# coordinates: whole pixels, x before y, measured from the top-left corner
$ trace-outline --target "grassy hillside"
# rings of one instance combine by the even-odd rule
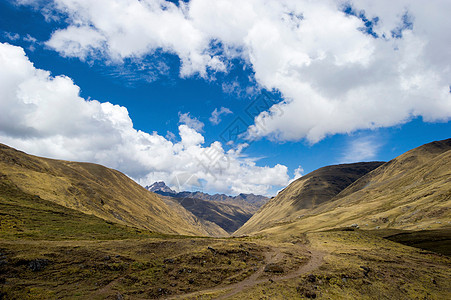
[[[260,209],[257,213],[253,215],[249,221],[236,232],[237,235],[251,233],[272,225],[278,222],[283,222],[302,215],[321,204],[330,200],[356,180],[383,164],[382,162],[359,163],[336,165],[323,167],[304,176],[291,183],[291,184],[280,192]]]
[[[383,165],[359,179],[328,202],[310,210],[303,216],[294,217],[283,224],[279,223],[272,228],[268,228],[265,232],[274,232],[295,230],[302,232],[348,226],[354,224],[362,229],[392,229],[415,230],[447,228],[451,223],[451,139],[428,144],[412,150]]]
[[[159,234],[140,229],[117,224],[67,208],[21,191],[4,175],[0,175],[0,299],[122,299],[122,294],[128,299],[142,298],[147,299],[187,293],[223,284],[229,284],[244,279],[252,274],[254,266],[262,261],[263,251],[261,246],[241,240],[223,240]]]
[[[8,179],[6,175],[0,175],[0,239],[20,240],[27,239],[37,240],[42,239],[50,240],[71,239],[97,239],[140,238],[157,237],[162,235],[137,228],[133,228],[107,221],[92,215],[88,215],[75,210],[64,207],[46,200],[41,199],[40,197],[24,193]]]
[[[25,193],[38,196],[42,199],[48,200],[55,203],[87,214],[91,214],[106,220],[124,225],[128,225],[163,233],[197,235],[207,235],[211,232],[206,226],[190,213],[186,211],[183,207],[174,205],[170,207],[156,195],[148,191],[120,172],[95,164],[64,161],[48,159],[32,156],[0,144],[0,172]]]
[[[241,280],[251,275],[256,264],[262,261],[263,250],[261,246],[241,240],[225,240],[156,233],[140,228],[122,225],[54,203],[34,194],[24,192],[4,174],[0,174],[0,299],[114,299],[124,297],[148,299],[187,293],[223,284],[230,284]]]
[[[451,257],[411,247],[410,245],[447,254],[446,228],[441,228],[416,232],[391,228],[375,230],[364,230],[345,227],[349,220],[333,213],[325,220],[322,207],[333,203],[326,202],[311,210],[319,212],[291,222],[280,223],[247,237],[213,238],[167,235],[122,225],[60,205],[24,191],[3,172],[0,176],[0,299],[314,299],[449,299],[451,288]],[[440,194],[449,182],[444,153],[436,153],[423,161],[423,165],[441,158],[442,166],[433,163],[422,177],[435,192]],[[367,184],[356,182],[348,188],[359,191],[373,181],[367,178]],[[358,210],[365,207],[357,200],[353,205]],[[165,205],[179,207],[178,203],[168,200]],[[344,198],[356,193],[343,190]],[[323,225],[340,229],[321,229]],[[396,180],[409,176],[407,172]],[[14,158],[19,165],[25,163]],[[92,186],[88,179],[84,184]],[[414,186],[412,193],[418,196]],[[55,168],[50,169],[56,177]],[[385,174],[378,169],[376,174]],[[419,188],[424,185],[418,180]],[[391,224],[390,218],[384,224]],[[451,201],[445,200],[443,206]]]

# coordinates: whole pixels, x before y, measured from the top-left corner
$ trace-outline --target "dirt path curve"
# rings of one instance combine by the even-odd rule
[[[264,269],[267,264],[280,261],[284,255],[279,248],[272,247],[270,252],[265,252],[265,265],[261,266],[254,274],[242,281],[225,286],[219,286],[214,288],[198,291],[188,294],[174,296],[166,299],[183,299],[198,296],[205,293],[210,293],[228,289],[229,292],[217,298],[218,300],[227,299],[247,289],[259,284],[267,282],[269,280],[276,282],[295,278],[312,271],[319,267],[323,262],[324,253],[313,249],[307,252],[310,254],[310,258],[308,262],[302,265],[296,270],[284,275],[275,276],[271,276],[268,278],[258,278],[264,273]]]

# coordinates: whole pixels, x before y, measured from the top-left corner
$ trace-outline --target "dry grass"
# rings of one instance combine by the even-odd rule
[[[312,272],[293,279],[277,282],[266,282],[255,286],[229,299],[307,299],[311,298],[324,299],[449,299],[451,295],[451,259],[448,257],[398,244],[378,237],[368,232],[362,231],[331,231],[306,234],[311,247],[327,253],[324,259],[324,264]],[[278,243],[282,240],[269,235],[268,240]]]
[[[159,234],[105,220],[55,203],[78,199],[82,205],[95,211],[95,205],[87,203],[109,195],[103,188],[117,179],[122,181],[120,173],[97,166],[25,159],[3,153],[0,160],[5,171],[0,180],[0,299],[125,299],[179,298],[184,299],[211,299],[224,297],[231,299],[451,299],[451,259],[447,256],[397,243],[382,237],[433,250],[438,250],[449,237],[446,222],[449,218],[449,195],[451,151],[439,153],[433,147],[414,160],[411,153],[396,160],[374,174],[356,182],[343,192],[340,199],[313,209],[305,217],[288,220],[247,237],[233,238],[207,238]],[[68,191],[80,174],[87,178],[78,180],[84,185],[79,190],[81,194],[91,193],[92,198],[81,196],[65,198],[63,191]],[[382,227],[378,230],[353,230],[345,226],[358,222],[362,228]],[[59,198],[51,202],[42,197],[54,190]],[[414,232],[399,229],[414,229],[419,226],[437,230]],[[168,213],[151,226],[163,226],[165,219],[172,216]],[[319,252],[323,259],[304,269]],[[269,264],[283,273],[262,271]],[[121,215],[128,209],[125,203],[117,208]],[[27,186],[30,179],[33,184],[42,183],[43,187]],[[175,230],[184,221],[176,218]],[[32,170],[20,176],[22,169]],[[162,213],[152,206],[153,213]],[[228,289],[238,288],[237,294]],[[125,185],[123,191],[134,187]],[[109,205],[113,208],[114,198]],[[43,190],[43,196],[36,197]]]
[[[278,222],[270,224],[274,228],[266,228],[261,232],[279,232],[278,227],[295,229],[302,232],[321,230],[358,224],[362,229],[371,229],[382,228],[411,230],[438,229],[451,225],[451,140],[424,145],[408,152],[367,174],[353,183],[329,201],[312,209],[293,212],[289,218],[285,218],[284,209],[277,209],[267,205],[260,211],[260,215],[269,215]],[[242,234],[257,233],[252,228],[253,217],[235,234]],[[290,203],[282,201],[277,205],[291,207]]]
[[[314,171],[298,179],[285,188],[274,198],[267,203],[255,214],[239,229],[235,233],[236,235],[245,234],[258,231],[278,223],[289,221],[295,217],[302,215],[321,204],[329,201],[340,192],[359,178],[383,164],[382,162],[370,162],[366,163],[358,163],[327,166]]]
[[[0,144],[0,174],[7,176],[10,181],[24,192],[72,209],[96,216],[115,223],[134,226],[153,231],[172,234],[205,235],[225,234],[223,230],[213,224],[202,223],[193,215],[177,203],[169,205],[155,194],[151,193],[120,172],[95,164],[72,162],[48,159],[32,156]]]

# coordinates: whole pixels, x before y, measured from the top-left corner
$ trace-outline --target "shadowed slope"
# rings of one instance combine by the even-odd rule
[[[323,167],[297,179],[266,204],[246,223],[241,228],[236,231],[236,234],[244,234],[263,229],[277,222],[282,222],[302,214],[306,211],[330,200],[353,182],[362,176],[383,164],[382,162],[365,162],[361,163],[346,164]]]
[[[251,213],[237,206],[218,202],[191,198],[169,198],[177,202],[200,219],[215,223],[227,232],[232,233],[245,223],[252,215]]]
[[[369,224],[368,227],[412,229],[438,228],[449,224],[451,216],[451,139],[437,141],[418,147],[403,154],[364,176],[348,187],[335,197],[334,201],[311,212],[317,214],[333,211],[345,215],[349,215],[349,222]]]
[[[194,235],[208,235],[209,232],[199,220],[181,206],[170,207],[156,195],[148,191],[120,172],[95,164],[64,161],[42,158],[26,154],[4,145],[0,145],[0,169],[3,174],[20,189],[26,193],[33,195],[37,195],[41,198],[87,214],[92,214],[103,219],[126,225],[130,225],[158,232]]]
[[[265,232],[288,234],[292,232],[302,232],[354,225],[364,229],[397,229],[410,230],[439,229],[449,227],[451,222],[451,139],[426,144],[407,152],[360,178],[328,202],[306,212],[304,216],[297,219],[293,218],[288,224],[268,228]]]

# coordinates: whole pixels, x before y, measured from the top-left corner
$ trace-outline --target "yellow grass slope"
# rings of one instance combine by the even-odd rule
[[[284,224],[279,224],[263,231],[275,233],[289,234],[295,231],[306,232],[353,225],[365,229],[397,229],[410,230],[437,229],[449,227],[451,222],[451,139],[448,139],[427,144],[409,151],[365,175],[349,186],[328,202],[306,212],[304,216],[291,219]],[[242,231],[241,234],[256,233],[249,231]]]
[[[275,197],[270,200],[239,229],[236,232],[236,234],[245,234],[263,229],[271,226],[277,223],[288,221],[305,214],[313,208],[330,200],[353,182],[359,178],[383,164],[383,162],[361,162],[363,163],[346,164],[327,166],[314,171],[296,180],[284,189]]]
[[[43,199],[51,201],[60,205],[102,218],[117,223],[146,229],[163,233],[194,235],[227,235],[223,230],[214,224],[206,224],[198,219],[177,203],[166,203],[155,194],[148,191],[120,172],[95,164],[64,161],[36,157],[0,144],[0,172],[26,193],[39,196]]]

